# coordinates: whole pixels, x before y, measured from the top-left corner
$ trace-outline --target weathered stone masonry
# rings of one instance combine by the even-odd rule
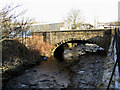
[[[85,40],[98,45],[102,47],[107,51],[110,44],[111,38],[112,33],[113,33],[112,29],[100,29],[98,30],[73,30],[57,31],[49,31],[39,32],[35,32],[32,34],[36,34],[44,37],[44,41],[51,44],[51,45],[55,46],[55,47],[53,51],[55,51],[55,49],[64,43],[69,42],[67,41],[82,40],[80,41]]]

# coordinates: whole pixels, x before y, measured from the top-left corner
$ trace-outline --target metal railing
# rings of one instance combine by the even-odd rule
[[[116,58],[113,58],[117,60],[114,60],[115,62],[114,66],[110,80],[108,85],[107,90],[109,90],[112,80],[112,79],[114,75],[117,64],[118,64],[118,72],[119,76],[118,74],[119,78],[120,78],[120,28],[115,28],[114,42],[114,44],[116,48]]]

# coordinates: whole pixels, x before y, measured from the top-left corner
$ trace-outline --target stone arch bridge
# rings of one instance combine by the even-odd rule
[[[79,41],[88,41],[88,42],[96,44],[102,47],[107,51],[109,47],[111,39],[112,33],[113,35],[113,30],[111,29],[94,29],[92,30],[72,30],[56,31],[50,31],[38,32],[34,32],[33,34],[41,36],[43,36],[44,39],[43,40],[48,43],[50,43],[50,44],[55,46],[55,47],[52,51],[53,54],[54,52],[57,48],[63,44],[68,42]]]

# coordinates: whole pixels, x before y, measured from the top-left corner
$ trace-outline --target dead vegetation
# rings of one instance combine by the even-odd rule
[[[2,61],[3,75],[3,79],[7,79],[14,76],[19,75],[19,73],[23,73],[21,72],[23,71],[27,68],[37,64],[38,62],[39,64],[41,60],[42,61],[44,56],[50,57],[51,49],[54,47],[48,44],[50,43],[47,43],[43,41],[43,37],[42,37],[35,35],[32,37],[26,38],[26,41],[25,39],[23,45],[22,43],[22,39],[19,38],[18,40],[6,40],[2,42]]]

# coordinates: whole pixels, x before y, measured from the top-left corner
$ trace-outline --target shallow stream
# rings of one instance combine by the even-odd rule
[[[43,61],[38,65],[32,68],[27,70],[21,75],[12,79],[7,83],[6,83],[5,87],[20,88],[65,88],[69,87],[86,88],[93,88],[98,87],[99,84],[102,78],[102,76],[104,65],[104,61],[106,57],[106,56],[104,53],[104,49],[94,44],[90,44],[86,43],[87,44],[80,44],[77,46],[70,49],[65,49],[63,55],[63,59],[65,60],[59,60],[53,57],[48,58],[46,61]]]

